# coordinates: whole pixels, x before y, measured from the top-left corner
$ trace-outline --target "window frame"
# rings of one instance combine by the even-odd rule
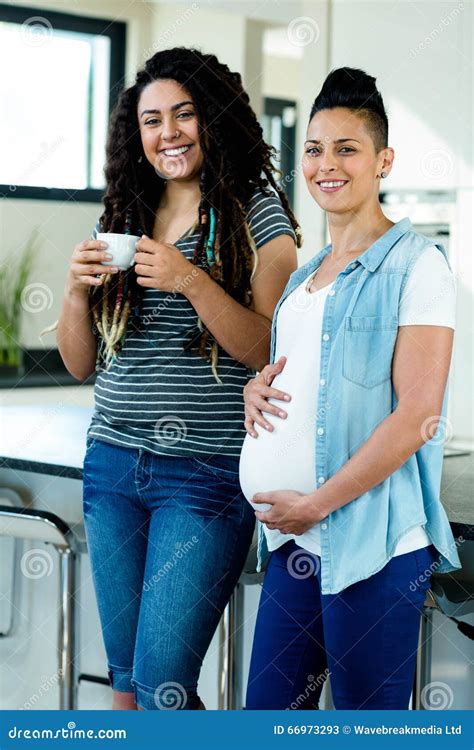
[[[53,29],[106,36],[110,38],[110,72],[109,117],[117,101],[124,84],[126,47],[126,23],[102,18],[53,11],[39,7],[35,8],[5,5],[0,3],[0,22],[21,24],[33,17],[42,17],[51,23]],[[17,185],[14,191],[10,190],[10,185],[0,183],[0,198],[15,199],[29,199],[63,201],[101,202],[105,189],[87,188],[83,189],[67,188],[52,188],[36,186]]]

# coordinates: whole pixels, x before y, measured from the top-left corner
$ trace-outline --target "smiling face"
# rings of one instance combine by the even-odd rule
[[[364,117],[346,108],[339,107],[320,111],[309,122],[302,163],[303,171],[310,194],[322,209],[328,212],[339,213],[358,211],[367,202],[378,201],[380,179],[376,177],[383,171],[388,174],[392,165],[394,153],[392,148],[384,148],[378,154]]]
[[[199,140],[197,114],[189,92],[174,80],[163,79],[152,82],[143,90],[139,98],[137,112],[142,143],[146,159],[152,165],[159,176],[167,180],[173,179],[186,181],[194,179],[200,173],[203,162],[203,155]]]

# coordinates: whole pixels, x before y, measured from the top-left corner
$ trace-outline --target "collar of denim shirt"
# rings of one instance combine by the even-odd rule
[[[413,230],[412,222],[407,216],[396,223],[382,235],[365,251],[353,261],[349,263],[358,262],[371,272],[375,271],[384,259],[397,240],[407,232]],[[331,252],[332,244],[330,243],[324,247],[322,251],[315,256],[294,273],[296,273],[312,266],[315,270],[320,265],[325,256]]]
[[[341,274],[347,274],[359,263],[370,272],[375,272],[397,240],[413,228],[410,218],[406,217],[396,223],[380,237],[363,253],[354,261],[349,262]],[[332,244],[328,244],[315,256],[292,273],[280,299],[275,307],[272,324],[270,356],[270,363],[274,363],[277,318],[281,305],[297,286],[320,266],[325,256],[331,252]]]

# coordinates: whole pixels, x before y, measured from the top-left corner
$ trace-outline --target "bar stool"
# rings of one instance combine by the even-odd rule
[[[461,632],[472,639],[474,628],[467,623],[458,621],[454,618],[474,613],[474,535],[472,527],[456,523],[452,523],[453,536],[464,540],[458,548],[458,553],[463,568],[448,574],[441,574],[433,573],[422,616],[420,631],[420,643],[418,652],[413,694],[413,709],[422,710],[426,708],[422,700],[423,691],[431,682],[433,615],[435,609],[446,617],[455,619]]]
[[[39,543],[51,544],[59,555],[59,600],[60,606],[58,626],[58,664],[59,708],[63,710],[73,710],[77,708],[77,689],[78,685],[76,656],[78,652],[79,632],[78,612],[75,601],[75,593],[79,587],[80,567],[80,554],[86,551],[85,537],[82,527],[78,526],[73,531],[67,523],[55,514],[30,508],[0,504],[0,532],[0,536],[12,537],[16,540],[29,540]],[[8,499],[7,491],[0,489],[0,503],[4,496]],[[18,569],[18,551],[15,560],[15,577]],[[12,622],[5,637],[14,632]],[[19,588],[16,583],[15,588],[17,593]]]
[[[14,537],[11,541],[13,545],[13,553],[9,557],[4,548],[1,552],[6,555],[4,560],[2,556],[2,575],[4,578],[9,577],[9,582],[5,582],[5,591],[11,591],[10,600],[11,605],[9,613],[8,624],[3,624],[0,633],[0,638],[6,638],[13,635],[16,628],[21,602],[21,577],[17,576],[21,565],[21,560],[24,544],[23,540]],[[0,488],[0,505],[6,505],[10,507],[17,506],[21,506],[22,500],[19,494],[15,491],[9,488]]]
[[[219,627],[219,656],[218,679],[218,710],[236,710],[242,708],[241,702],[242,688],[241,680],[243,648],[243,618],[244,586],[262,584],[265,571],[256,572],[257,562],[257,528],[256,528],[243,571],[222,616]]]

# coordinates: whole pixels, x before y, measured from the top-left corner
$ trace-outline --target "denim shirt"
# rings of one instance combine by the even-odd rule
[[[394,225],[368,249],[339,273],[325,303],[322,326],[320,372],[315,374],[314,396],[317,402],[315,490],[334,475],[367,440],[379,424],[394,411],[397,401],[391,377],[392,359],[397,336],[399,303],[412,267],[423,252],[434,244],[433,240],[415,232],[409,219],[405,218]],[[440,500],[440,490],[443,456],[443,439],[439,437],[445,424],[447,393],[446,389],[437,433],[388,478],[344,506],[330,513],[320,524],[322,593],[336,593],[382,569],[393,555],[398,541],[412,528],[421,524],[440,555],[436,567],[437,572],[449,572],[461,567],[451,528]],[[318,268],[331,249],[329,244],[321,252],[291,275],[273,316],[271,347],[271,364],[275,358],[278,312],[283,302],[300,283]],[[268,550],[262,524],[258,522],[258,571],[262,569]],[[447,259],[444,247],[438,243],[437,247]],[[387,445],[385,450],[393,450],[394,446]]]

